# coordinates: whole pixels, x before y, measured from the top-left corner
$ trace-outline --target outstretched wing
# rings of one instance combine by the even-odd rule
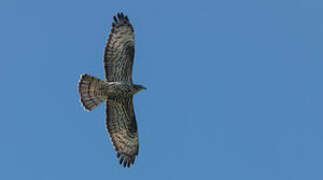
[[[134,54],[134,31],[132,26],[129,21],[128,17],[123,15],[123,13],[118,13],[116,18],[114,15],[114,21],[112,24],[112,29],[109,36],[105,49],[104,56],[104,62],[105,74],[107,81],[127,81],[132,82],[132,70]]]
[[[133,106],[132,97],[128,98],[108,98],[106,105],[106,126],[110,136],[110,138],[117,154],[117,157],[120,158],[120,165],[122,162],[124,167],[130,167],[131,164],[133,164],[138,153],[139,148],[138,141],[137,125]]]

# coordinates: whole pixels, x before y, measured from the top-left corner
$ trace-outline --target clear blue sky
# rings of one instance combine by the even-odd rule
[[[0,69],[1,91],[0,116],[0,180],[72,180],[106,179],[163,180],[191,179],[248,180],[323,180],[323,21],[323,2],[319,0],[281,0],[261,1],[257,0],[183,1],[164,0],[160,1],[94,1],[60,0],[50,1],[36,0],[24,1],[5,0],[0,2]],[[77,84],[81,73],[88,73],[104,79],[103,60],[103,50],[112,22],[112,16],[121,11],[128,15],[135,28],[136,38],[136,51],[134,69],[134,81],[149,88],[135,96],[135,110],[139,127],[140,145],[140,155],[131,169],[124,169],[119,165],[105,129],[105,117],[104,104],[91,112],[85,112],[79,103]]]

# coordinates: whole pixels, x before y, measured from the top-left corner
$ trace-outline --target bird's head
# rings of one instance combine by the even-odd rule
[[[139,85],[134,85],[134,86],[136,93],[142,90],[146,90],[148,88],[143,87],[145,86]]]

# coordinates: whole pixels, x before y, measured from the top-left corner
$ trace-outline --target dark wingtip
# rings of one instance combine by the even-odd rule
[[[124,21],[127,21],[125,22],[129,21],[128,17],[123,14],[123,12],[119,12],[119,14],[118,12],[116,16],[114,16],[114,19],[116,22],[117,23]]]
[[[116,23],[118,23],[118,21],[116,17],[114,15],[113,18]]]
[[[121,19],[123,18],[123,13],[121,12],[122,13],[117,13],[118,18]]]
[[[117,157],[119,158],[120,156],[120,159],[119,164],[123,166],[125,169],[126,167],[129,168],[133,163],[134,165],[135,157],[135,156],[128,155],[117,153]]]
[[[112,33],[114,29],[124,25],[129,26],[132,32],[134,31],[132,26],[128,17],[126,16],[121,12],[119,13],[118,13],[114,16],[113,17],[114,21],[113,23],[115,24],[112,24]]]
[[[119,164],[122,164],[123,160],[124,162],[124,158],[123,155],[120,159]]]

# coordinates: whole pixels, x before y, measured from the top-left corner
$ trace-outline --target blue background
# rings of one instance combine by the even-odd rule
[[[257,0],[183,1],[164,0],[160,1],[67,1],[63,0],[49,1],[34,0],[26,1],[5,0],[0,2],[0,79],[1,83],[0,94],[0,143],[0,179],[63,180],[114,179],[175,179],[267,180],[305,179],[316,180],[323,179],[323,83],[323,0],[281,0],[261,1]],[[134,26],[136,35],[136,51],[134,69],[134,82],[147,86],[148,90],[138,93],[134,99],[140,138],[140,154],[133,167],[126,170],[119,165],[105,129],[105,110],[104,103],[91,112],[85,112],[79,103],[77,84],[81,73],[88,73],[103,79],[103,50],[112,22],[112,16],[122,10],[130,19]]]

